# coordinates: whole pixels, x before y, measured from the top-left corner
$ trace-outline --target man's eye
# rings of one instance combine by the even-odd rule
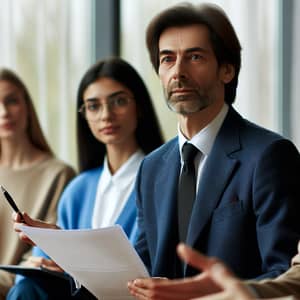
[[[172,61],[172,57],[168,56],[165,56],[160,59],[160,63],[167,63]]]
[[[192,54],[191,57],[192,60],[198,60],[202,59],[202,56],[198,54]]]
[[[86,105],[86,109],[91,112],[96,111],[98,111],[100,107],[100,104],[98,103],[90,103]]]

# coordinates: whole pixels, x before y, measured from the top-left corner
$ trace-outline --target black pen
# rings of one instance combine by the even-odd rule
[[[21,219],[21,221],[25,223],[24,217],[23,216],[16,204],[12,197],[11,196],[2,185],[0,186],[3,194],[6,199],[15,212],[20,215]]]

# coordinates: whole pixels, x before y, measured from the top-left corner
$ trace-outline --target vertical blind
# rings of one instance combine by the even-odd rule
[[[76,167],[75,124],[75,112],[76,94],[80,78],[91,63],[91,29],[93,25],[91,21],[91,0],[1,0],[0,21],[0,66],[11,68],[23,79],[31,94],[44,132],[56,155]]]

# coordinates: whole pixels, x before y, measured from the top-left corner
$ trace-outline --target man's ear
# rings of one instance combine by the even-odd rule
[[[232,64],[224,63],[221,67],[221,71],[220,76],[221,74],[221,79],[225,85],[226,84],[228,83],[234,78],[235,74],[235,69],[233,65]]]

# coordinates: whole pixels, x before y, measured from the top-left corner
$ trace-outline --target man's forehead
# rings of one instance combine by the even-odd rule
[[[204,25],[198,24],[191,24],[193,25],[170,27],[165,29],[161,34],[159,40],[159,51],[169,51],[182,50],[194,48],[211,48],[211,43],[209,37],[209,32],[208,28]]]

